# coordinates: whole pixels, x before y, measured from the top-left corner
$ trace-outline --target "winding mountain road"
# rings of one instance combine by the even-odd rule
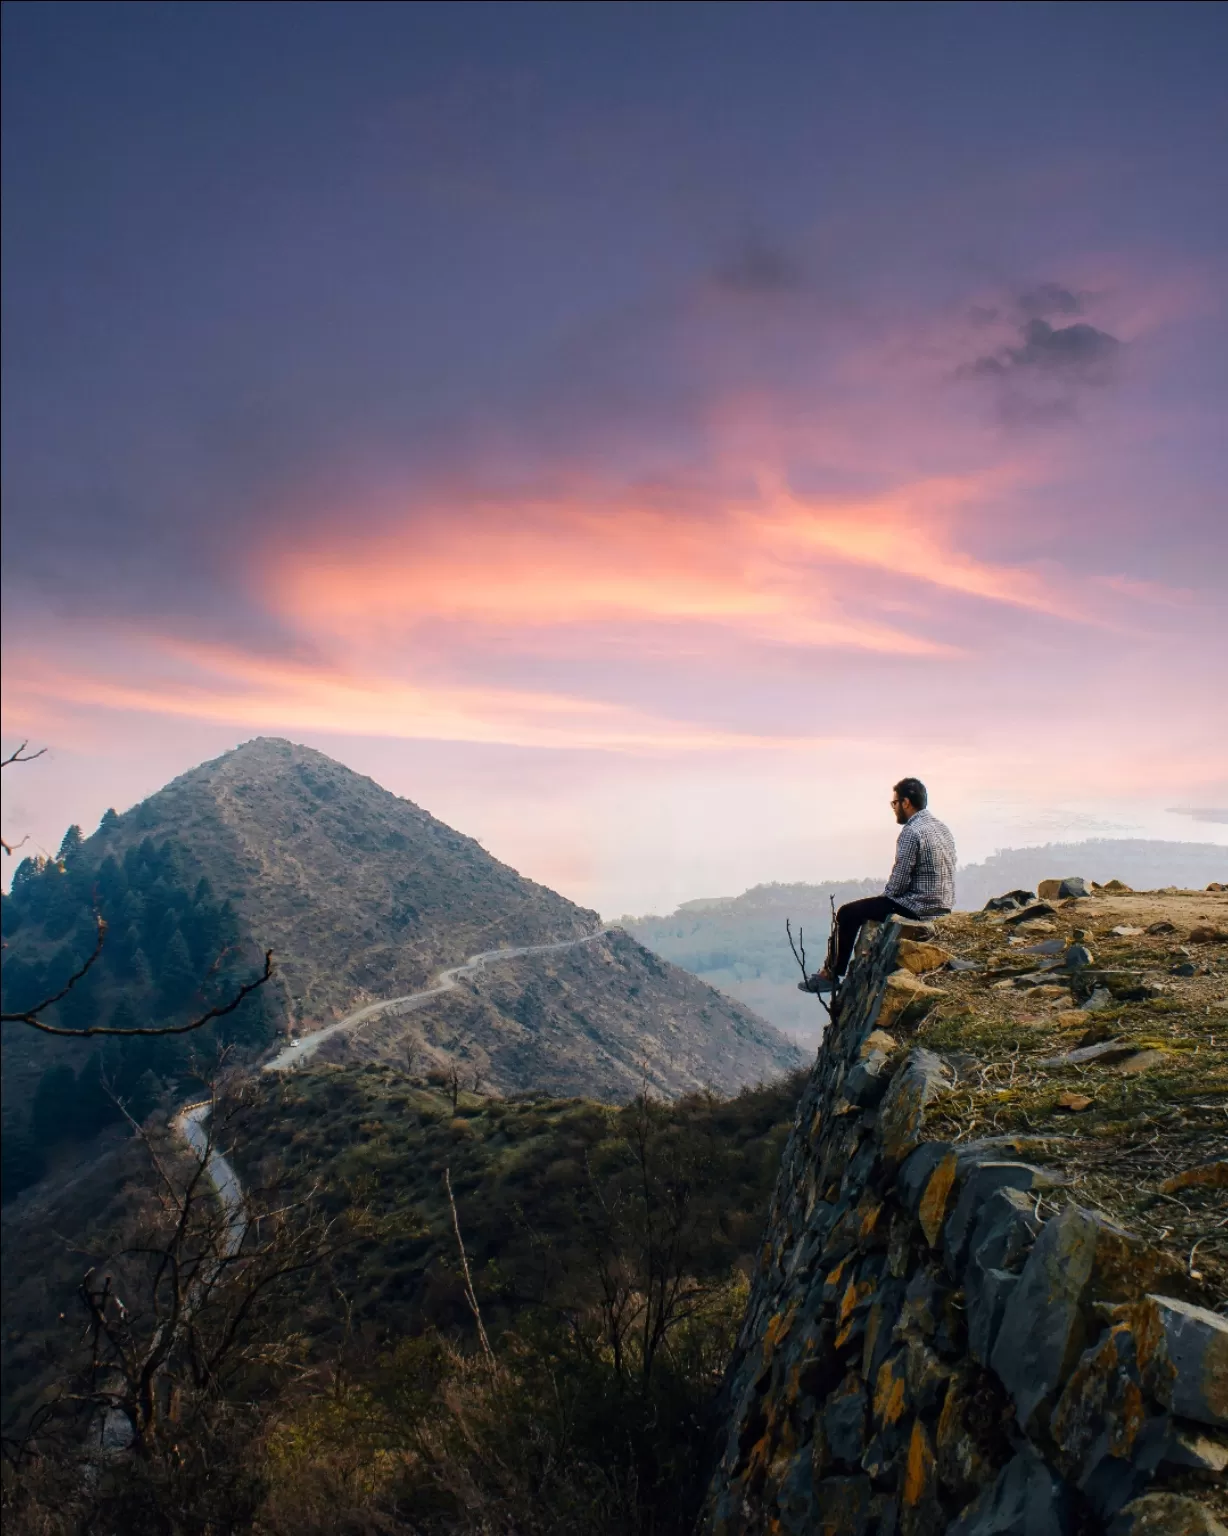
[[[266,1072],[286,1072],[308,1059],[326,1038],[357,1027],[394,1006],[405,1012],[415,1011],[437,997],[457,988],[457,977],[473,974],[498,961],[561,951],[596,940],[611,930],[603,929],[579,938],[540,945],[490,950],[469,957],[464,963],[441,971],[432,987],[411,994],[366,1005],[346,1017],[292,1041],[261,1068]],[[204,1160],[206,1174],[213,1186],[229,1223],[228,1252],[237,1252],[246,1230],[247,1222],[242,1187],[232,1166],[224,1155],[212,1147],[205,1123],[211,1108],[209,1100],[185,1105],[175,1115],[172,1124],[198,1158]]]
[[[457,977],[475,974],[493,962],[560,951],[591,942],[611,931],[603,929],[579,938],[540,945],[490,950],[473,955],[463,963],[440,972],[434,985],[421,991],[367,1005],[344,1018],[294,1040],[262,1067],[264,1072],[284,1072],[298,1065],[313,1054],[324,1040],[335,1034],[350,1030],[394,1007],[406,1013],[415,1011],[437,997],[457,988]]]

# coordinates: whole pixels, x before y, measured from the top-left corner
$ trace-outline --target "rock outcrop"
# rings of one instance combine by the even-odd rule
[[[1205,1489],[1228,1464],[1228,1321],[1197,1301],[1184,1268],[1110,1217],[1077,1202],[1060,1169],[1040,1165],[1026,1137],[998,1135],[975,1141],[926,1140],[927,1106],[949,1089],[960,1064],[909,1039],[944,991],[916,977],[932,934],[897,919],[866,931],[799,1109],[782,1167],[757,1275],[727,1383],[727,1420],[704,1520],[708,1536],[761,1532],[861,1536],[1042,1536],[1101,1531],[1117,1536],[1227,1533]]]

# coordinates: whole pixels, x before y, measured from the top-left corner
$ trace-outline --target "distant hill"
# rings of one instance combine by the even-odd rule
[[[1228,881],[1228,848],[1214,844],[1138,839],[1099,839],[1073,843],[1058,843],[1029,848],[1000,850],[981,863],[962,867],[957,877],[957,900],[960,908],[980,908],[988,898],[1014,887],[1034,888],[1040,879],[1076,875],[1102,883],[1116,878],[1138,889],[1158,889],[1169,886],[1185,889],[1202,889],[1214,881]]]
[[[84,1140],[116,1117],[103,1078],[141,1115],[183,1082],[193,1048],[208,1054],[224,1038],[257,1052],[281,1032],[300,1033],[372,1003],[425,988],[438,971],[480,951],[577,939],[600,931],[600,916],[527,879],[427,812],[318,752],[279,739],[258,739],[192,770],[125,814],[108,813],[90,838],[71,828],[59,861],[23,861],[3,902],[8,1005],[22,1007],[54,990],[91,952],[95,909],[109,924],[101,960],[56,1012],[60,1024],[172,1022],[187,1018],[203,996],[221,996],[255,968],[265,947],[276,953],[277,979],[214,1035],[106,1045],[56,1041],[10,1026],[4,1040],[6,1192],[34,1181],[64,1134]],[[501,963],[430,1008],[330,1041],[330,1054],[386,1055],[405,1067],[478,1071],[487,1090],[579,1093],[611,1101],[628,1098],[645,1082],[665,1097],[709,1086],[728,1092],[796,1067],[797,1047],[747,1008],[670,967],[623,934],[546,959]]]
[[[754,887],[737,897],[701,899],[685,903],[669,916],[623,917],[622,926],[650,950],[722,990],[807,1045],[815,1045],[826,1015],[815,997],[797,991],[800,972],[787,944],[785,919],[804,934],[809,968],[814,971],[822,963],[829,928],[830,898],[839,904],[882,890],[883,880],[867,880],[822,883],[767,884]]]
[[[668,916],[623,917],[622,926],[650,949],[734,997],[807,1045],[816,1041],[826,1017],[814,998],[796,991],[800,973],[785,936],[785,919],[805,931],[808,963],[821,964],[828,934],[830,905],[882,891],[884,877],[831,883],[761,884],[736,897],[688,901]],[[1043,877],[1075,875],[1102,882],[1117,878],[1139,889],[1170,886],[1201,889],[1214,880],[1228,881],[1228,849],[1213,844],[1135,840],[1094,840],[999,851],[981,863],[962,867],[957,876],[957,905],[977,909],[991,896],[1013,888],[1035,886]]]

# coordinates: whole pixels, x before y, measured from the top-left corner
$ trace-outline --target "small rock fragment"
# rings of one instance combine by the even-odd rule
[[[1132,888],[1120,880],[1112,879],[1100,888],[1104,891],[1113,894],[1133,894]]]
[[[1168,1060],[1170,1053],[1160,1049],[1149,1049],[1137,1052],[1119,1065],[1117,1070],[1124,1075],[1137,1075],[1152,1069]]]
[[[1055,916],[1055,910],[1048,902],[1037,902],[1018,911],[1010,913],[1004,921],[1006,927],[1016,927],[1039,918]]]
[[[1140,934],[1144,931],[1141,927],[1123,924],[1120,924],[1113,927],[1110,931],[1113,936],[1121,938],[1135,936]]]
[[[1188,942],[1198,944],[1224,942],[1228,941],[1228,933],[1213,926],[1206,925],[1194,928],[1189,935]]]
[[[1175,925],[1170,922],[1165,920],[1161,920],[1153,923],[1145,929],[1145,934],[1153,936],[1169,934],[1176,932]]]
[[[919,1023],[947,994],[940,989],[928,987],[905,969],[901,968],[887,978],[875,1023],[880,1030],[904,1029]]]
[[[1094,1101],[1091,1096],[1071,1091],[1064,1091],[1058,1098],[1058,1107],[1077,1113],[1084,1111],[1090,1107]]]
[[[933,943],[920,942],[909,938],[901,938],[897,947],[897,958],[900,966],[917,976],[938,969],[954,958],[951,951]]]
[[[1109,1065],[1126,1059],[1138,1053],[1139,1048],[1131,1043],[1115,1039],[1074,1049],[1061,1056],[1042,1059],[1036,1065],[1043,1068],[1058,1068],[1096,1062],[1102,1065]]]

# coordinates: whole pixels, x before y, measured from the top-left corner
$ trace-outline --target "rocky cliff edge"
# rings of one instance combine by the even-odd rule
[[[745,1322],[727,1381],[727,1420],[704,1520],[707,1536],[761,1532],[864,1536],[1091,1536],[1223,1536],[1228,1459],[1228,1327],[1197,1268],[1080,1201],[1082,1183],[1044,1137],[1004,1134],[965,1140],[950,1112],[962,1063],[923,1045],[923,1020],[947,994],[946,979],[916,976],[953,960],[928,928],[894,920],[866,932],[800,1107],[783,1163]],[[1194,1171],[1221,1194],[1204,1208],[1206,1232],[1223,1227],[1222,1162]],[[926,1139],[937,1123],[952,1140]],[[957,969],[984,970],[975,960],[955,961]]]

